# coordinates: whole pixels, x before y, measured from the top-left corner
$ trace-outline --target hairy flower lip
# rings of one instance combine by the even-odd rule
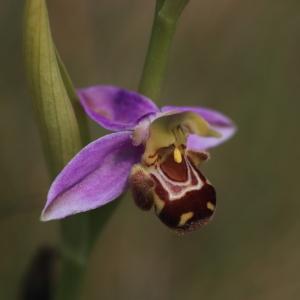
[[[236,132],[236,127],[228,117],[214,110],[196,107],[165,106],[160,109],[149,99],[143,95],[113,86],[96,86],[78,90],[78,95],[85,112],[98,124],[107,129],[118,132],[107,135],[91,143],[81,150],[65,167],[55,179],[50,188],[48,195],[47,202],[42,214],[42,220],[51,220],[63,218],[76,213],[82,212],[99,207],[115,199],[128,188],[128,179],[132,166],[141,161],[143,153],[143,146],[149,137],[149,128],[153,122],[159,118],[189,111],[197,114],[207,122],[213,129],[218,131],[222,134],[222,138],[210,137],[200,137],[193,134],[189,135],[187,143],[187,150],[192,150],[197,152],[217,146],[231,137]]]
[[[200,227],[208,222],[212,217],[215,211],[216,205],[216,197],[214,188],[195,166],[201,161],[205,161],[208,157],[204,156],[200,153],[190,155],[189,152],[185,153],[180,163],[173,160],[172,151],[167,151],[165,160],[159,160],[154,165],[146,166],[141,163],[133,166],[131,173],[130,180],[133,197],[137,206],[144,210],[148,210],[153,206],[158,217],[164,224],[180,233],[190,232]]]

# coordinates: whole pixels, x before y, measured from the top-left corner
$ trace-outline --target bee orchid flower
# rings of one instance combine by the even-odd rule
[[[153,207],[160,220],[169,227],[179,232],[191,231],[206,223],[214,213],[216,205],[216,196],[215,189],[200,171],[199,167],[209,156],[207,150],[222,143],[231,137],[235,131],[235,126],[231,120],[219,112],[210,109],[199,107],[189,107],[165,106],[160,109],[148,98],[135,92],[112,86],[96,86],[78,90],[78,96],[83,107],[88,116],[101,126],[114,132],[92,142],[80,151],[65,167],[56,178],[50,188],[46,204],[40,219],[44,221],[64,218],[71,215],[100,207],[114,200],[124,192],[130,186],[135,203],[143,210],[149,210]]]

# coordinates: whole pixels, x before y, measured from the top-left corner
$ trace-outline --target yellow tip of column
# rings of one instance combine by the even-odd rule
[[[175,148],[173,153],[174,157],[174,161],[178,163],[181,163],[182,161],[182,155],[179,149],[177,148]]]

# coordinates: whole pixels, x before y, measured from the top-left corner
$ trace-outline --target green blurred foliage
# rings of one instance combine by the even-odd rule
[[[203,230],[179,238],[162,225],[153,214],[139,211],[129,196],[124,200],[107,226],[92,255],[85,284],[83,299],[151,299],[267,300],[300,299],[299,209],[300,205],[298,190],[300,151],[298,118],[300,113],[299,54],[300,2],[295,0],[278,1],[270,0],[239,1],[235,0],[191,0],[181,20],[171,53],[169,69],[161,104],[204,105],[223,111],[235,120],[239,129],[236,137],[226,144],[212,151],[212,158],[204,170],[218,190],[218,209],[214,221]],[[1,238],[0,257],[0,299],[16,299],[20,281],[31,257],[41,245],[58,243],[57,223],[39,223],[39,215],[44,203],[49,183],[38,134],[34,119],[29,95],[25,85],[21,46],[22,6],[19,0],[1,0],[0,5],[0,125],[1,144],[0,153],[0,234]],[[74,82],[78,87],[106,82],[136,90],[151,27],[154,1],[48,0],[54,38]],[[106,133],[91,122],[94,138]]]

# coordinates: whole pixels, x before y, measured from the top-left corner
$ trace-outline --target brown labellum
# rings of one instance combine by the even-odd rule
[[[208,157],[201,152],[197,158],[194,151],[192,155],[184,154],[180,162],[174,160],[173,152],[165,155],[165,158],[148,167],[139,164],[134,166],[130,179],[133,195],[137,206],[145,210],[149,210],[153,204],[157,215],[164,224],[180,233],[183,233],[194,230],[205,224],[210,220],[214,213],[216,205],[216,193],[214,188],[196,167],[200,160]]]

